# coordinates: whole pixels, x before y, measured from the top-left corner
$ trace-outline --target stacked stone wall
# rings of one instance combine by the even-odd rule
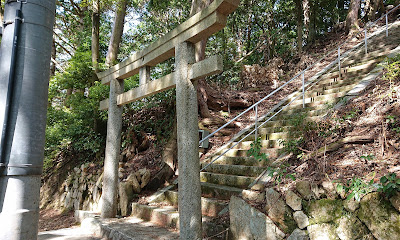
[[[345,193],[336,191],[336,187],[330,182],[324,182],[318,185],[305,181],[298,181],[295,189],[286,191],[283,195],[271,188],[267,188],[258,193],[258,198],[251,194],[243,194],[242,198],[232,197],[230,204],[231,239],[291,239],[332,240],[369,239],[387,240],[400,239],[400,192],[388,199],[383,193],[373,192],[366,195],[358,202],[353,199],[348,200]],[[264,209],[260,211],[248,204],[250,202],[266,203]],[[243,215],[247,214],[247,218],[243,222]],[[253,226],[267,226],[262,228]]]

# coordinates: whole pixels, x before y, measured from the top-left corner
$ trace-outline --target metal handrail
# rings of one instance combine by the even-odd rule
[[[318,83],[321,79],[311,83],[307,83],[307,89],[305,89],[304,75],[306,71],[313,67],[324,59],[331,54],[336,51],[338,52],[338,58],[336,61],[338,62],[339,74],[341,74],[340,70],[341,70],[341,57],[340,51],[341,47],[345,45],[350,39],[347,39],[337,47],[337,49],[332,50],[320,58],[315,62],[289,80],[269,94],[251,106],[241,113],[219,128],[201,140],[199,141],[199,145],[208,139],[213,136],[218,132],[223,129],[248,112],[253,109],[255,110],[255,128],[249,133],[240,140],[234,144],[228,149],[226,150],[216,158],[214,159],[199,171],[202,171],[240,143],[249,136],[254,133],[255,133],[257,139],[257,129],[263,126],[274,117],[286,108],[301,96],[303,96],[303,109],[305,106],[305,92],[306,92]],[[302,76],[302,94],[297,95],[295,98],[283,107],[277,112],[266,120],[262,124],[258,125],[258,105],[263,102],[270,97],[287,85],[299,77]],[[384,15],[379,18],[370,24],[366,24],[365,28],[358,31],[355,35],[357,35],[364,31],[365,38],[364,42],[366,51],[367,54],[367,40],[375,35],[373,34],[368,38],[367,30],[373,26],[383,18],[385,17],[386,21],[386,38],[388,35],[388,20],[387,16],[392,12],[400,7],[400,4],[393,8]],[[267,113],[268,115],[271,111]],[[351,51],[355,49],[349,50]]]

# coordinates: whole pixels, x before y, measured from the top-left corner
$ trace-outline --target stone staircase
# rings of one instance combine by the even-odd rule
[[[262,140],[262,152],[267,153],[272,161],[281,154],[280,141],[289,139],[293,130],[290,119],[301,114],[305,114],[307,120],[312,121],[326,116],[331,108],[335,104],[351,90],[355,87],[369,74],[380,71],[377,66],[391,51],[400,45],[400,24],[394,24],[389,33],[389,38],[385,37],[384,31],[368,41],[368,54],[365,54],[364,44],[359,47],[342,60],[342,72],[340,77],[337,64],[326,73],[317,78],[318,83],[305,94],[305,108],[303,108],[303,100],[300,95],[293,103],[258,130],[258,135]],[[251,196],[253,190],[245,190],[256,183],[257,178],[266,170],[268,161],[260,161],[247,156],[250,145],[255,139],[254,133],[240,143],[200,173],[202,194],[202,202],[203,226],[207,232],[211,224],[206,224],[214,218],[228,211],[228,202],[231,196],[245,194]],[[178,201],[177,185],[171,185],[161,190],[152,196],[148,205],[133,203],[132,208],[132,215],[165,227],[178,228],[179,224],[179,218],[177,209]],[[219,149],[219,153],[228,149],[254,128],[249,126],[248,130],[242,131],[239,137]],[[285,105],[301,94],[301,90],[289,96],[283,104]],[[215,155],[201,163],[201,168],[219,155]],[[225,228],[216,229],[214,225],[213,232],[221,231]],[[263,117],[266,119],[274,113]]]

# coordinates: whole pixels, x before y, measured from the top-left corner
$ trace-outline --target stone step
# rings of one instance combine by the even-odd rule
[[[358,83],[362,78],[360,77],[364,75],[359,75],[361,76],[351,78],[341,79],[335,79],[332,81],[328,83],[323,83],[319,82],[309,90],[305,92],[307,93],[308,92],[312,93],[315,92],[321,92],[329,90],[337,89],[338,88],[345,87]],[[300,95],[303,93],[299,92],[296,96],[300,94]]]
[[[309,111],[316,111],[318,110],[325,111],[329,109],[327,105],[323,104],[322,105],[310,106],[303,108],[301,103],[301,105],[299,107],[295,108],[288,108],[284,109],[277,115],[275,116],[284,115],[288,115],[301,114],[305,113]],[[281,128],[281,129],[277,131],[289,131]],[[261,128],[265,128],[272,129],[269,127],[264,127],[264,126]],[[275,113],[280,110],[279,109],[274,112]],[[268,119],[267,117],[266,119]],[[274,117],[273,119],[275,119]]]
[[[81,224],[81,228],[75,228],[75,230],[80,232],[88,230],[91,234],[87,236],[78,236],[68,233],[56,233],[48,235],[44,238],[40,238],[37,240],[47,240],[51,239],[64,240],[94,240],[98,239],[117,240],[129,240],[138,239],[142,240],[163,239],[173,240],[174,239],[179,240],[179,232],[169,230],[164,227],[157,226],[157,225],[139,218],[132,216],[119,219],[115,218],[105,219],[93,219],[93,221],[87,221]],[[74,230],[74,227],[69,229]]]
[[[265,134],[279,132],[286,132],[294,130],[292,126],[286,126],[284,127],[262,127],[258,129],[258,133],[261,134]],[[287,113],[284,114],[295,114],[300,113],[297,111],[301,111],[304,109],[297,110],[299,109],[293,109],[288,111],[291,111]],[[278,114],[277,116],[279,116]]]
[[[242,193],[243,189],[227,186],[216,184],[205,182],[201,182],[201,186],[202,194],[204,197],[211,198],[216,198],[222,200],[229,200],[232,196],[236,196]]]
[[[257,166],[261,167],[268,166],[266,165],[268,164],[263,161],[261,161],[261,162],[256,159],[252,157],[238,157],[224,156],[219,157],[214,163],[216,164],[223,165],[238,165],[253,166]],[[217,155],[213,157],[207,162],[209,162],[217,158],[220,155]]]
[[[347,66],[342,66],[342,74],[340,78],[344,79],[348,79],[370,71],[371,70],[376,66],[376,64],[380,62],[381,61],[373,59],[365,62],[359,62],[361,63],[357,65]],[[336,78],[339,78],[339,73],[337,67],[333,70],[333,71],[329,73],[322,76],[320,77],[323,78],[319,81],[322,83],[326,83],[331,81]]]
[[[203,182],[211,183],[216,184],[233,187],[245,189],[246,188],[257,178],[255,177],[240,176],[234,175],[221,174],[206,172],[201,172],[200,175],[200,181]]]
[[[336,103],[338,99],[334,99],[330,100],[320,101],[306,102],[305,107],[306,108],[311,108],[315,109],[320,108],[327,108],[331,107],[332,104]],[[283,111],[286,110],[299,109],[303,108],[303,101],[301,97],[298,97],[301,99],[295,101],[291,104],[286,107]],[[287,125],[283,125],[281,126],[285,126]]]
[[[334,85],[330,87],[333,87],[328,89],[320,88],[314,89],[310,92],[307,92],[306,95],[308,97],[313,97],[328,94],[343,92],[347,92],[353,89],[357,84],[358,83],[351,83],[343,86],[338,86]]]
[[[232,142],[231,144],[227,145],[227,148],[234,146],[232,149],[239,149],[246,150],[250,149],[251,145],[255,139],[255,134],[252,134],[247,137],[241,142],[237,144],[236,143],[238,142]],[[281,139],[280,138],[265,140],[266,134],[257,134],[259,135],[257,136],[262,138],[261,144],[262,148],[266,149],[271,148],[280,148],[279,142],[275,140]],[[273,134],[275,133],[271,133],[271,135]]]
[[[155,224],[162,227],[168,228],[179,229],[179,216],[178,209],[174,207],[170,206],[166,208],[164,207],[158,207],[140,204],[136,203],[132,203],[132,216],[136,217]],[[211,219],[210,217],[204,216],[202,217],[203,227],[203,231],[209,231],[206,229],[210,226],[207,226]]]
[[[257,137],[262,139],[260,140],[265,141],[270,141],[267,143],[271,143],[269,145],[265,144],[264,145],[262,141],[262,147],[267,148],[276,148],[280,147],[279,142],[279,140],[284,139],[293,138],[293,134],[297,134],[298,133],[288,132],[275,132],[273,133],[261,134],[257,134]],[[256,135],[252,133],[252,135],[247,136],[243,142],[236,146],[236,149],[249,149],[251,148],[251,144],[255,139]],[[284,117],[289,117],[287,116],[281,116]]]
[[[248,157],[248,149],[231,149],[224,154],[224,156],[231,157]],[[279,156],[279,150],[281,150],[281,147],[277,148],[266,148],[261,149],[261,153],[266,153],[269,159],[275,158]],[[267,161],[263,166],[267,166],[268,165]],[[279,144],[278,141],[277,144]]]
[[[296,131],[298,132],[288,132],[274,133],[264,134],[266,135],[258,134],[257,136],[259,139],[260,137],[262,141],[275,141],[276,143],[276,148],[278,149],[282,148],[281,142],[282,140],[291,139],[298,137],[301,133],[301,132]],[[238,148],[235,149],[247,150],[251,149],[250,143],[251,145],[255,139],[256,135],[254,134],[250,135],[246,138],[245,146]],[[271,140],[271,139],[265,140],[269,137],[275,138]]]
[[[261,137],[262,143],[261,141],[262,147],[273,148],[280,147],[279,142],[274,141],[276,140],[285,139],[293,137],[294,126],[285,126],[281,127],[277,126],[278,127],[262,127],[258,129],[257,134],[258,137]],[[285,112],[279,114],[272,119],[275,121],[288,121],[287,125],[290,125],[292,121],[293,115],[304,115],[306,120],[309,117],[323,117],[327,113],[327,109],[309,110],[313,108],[306,108],[310,111],[305,111],[301,108],[299,109],[292,109]],[[252,144],[255,139],[255,133],[246,137],[244,141],[240,143],[232,149],[250,149],[250,144]],[[251,128],[246,132],[243,135],[247,134],[255,129]],[[234,142],[228,146],[232,146],[235,142]]]
[[[211,164],[204,170],[210,173],[228,174],[233,175],[241,176],[258,177],[265,169],[265,167],[254,166],[236,165],[216,164]],[[202,168],[208,164],[202,162],[201,166]]]
[[[291,126],[291,122],[288,120],[273,120],[264,124],[263,127],[267,128],[274,127],[287,127]],[[320,120],[320,117],[318,116],[314,116],[310,117],[305,117],[304,120],[307,121],[316,121]],[[314,102],[309,105],[314,104],[324,104],[326,103],[320,102]],[[296,107],[299,107],[301,105],[296,105]]]
[[[371,50],[369,49],[368,53],[366,56],[364,45],[363,47],[356,51],[352,52],[350,56],[342,62],[344,67],[350,67],[355,66],[363,62],[364,62],[375,59],[380,60],[386,55],[387,55],[392,47],[384,48],[386,49]]]
[[[315,97],[309,97],[304,99],[304,100],[306,104],[310,103],[319,102],[338,102],[336,101],[340,99],[338,98],[345,96],[347,92],[339,92],[337,93],[327,94]],[[301,105],[303,104],[303,100],[300,96],[300,99],[296,100],[291,104],[293,105]],[[313,105],[308,105],[311,106]]]
[[[321,91],[334,89],[352,84],[360,80],[361,80],[361,76],[366,73],[361,73],[353,74],[345,74],[340,77],[331,78],[322,80],[318,82],[310,89],[305,92],[317,92]]]
[[[163,227],[172,228],[179,228],[179,216],[178,212],[176,208],[172,206],[162,207],[163,208],[153,206],[145,205],[137,203],[132,203],[132,216],[145,220],[145,221],[149,221]]]
[[[293,119],[293,116],[303,116],[308,117],[323,116],[327,113],[327,109],[320,109],[314,110],[311,108],[307,108],[310,110],[306,111],[300,111],[303,109],[301,108],[300,110],[296,112],[294,110],[291,114],[287,112],[286,112],[278,114],[274,119],[279,120],[288,120]],[[284,132],[282,131],[275,131],[278,132]],[[269,139],[275,139],[273,138],[266,138]],[[291,109],[293,110],[295,109]]]
[[[363,55],[362,57],[355,57],[353,56],[341,62],[343,67],[346,68],[350,68],[358,66],[370,61],[373,62],[381,62],[385,57],[388,53],[390,51],[380,51],[380,50],[366,56]],[[363,52],[365,51],[364,49]]]
[[[227,202],[213,198],[207,198],[203,197],[201,198],[202,210],[202,215],[211,217],[215,217],[219,215],[217,214],[227,206]],[[178,207],[178,191],[169,190],[165,192],[164,193],[164,197],[159,199],[162,201],[156,201],[159,202],[163,202],[175,207]]]

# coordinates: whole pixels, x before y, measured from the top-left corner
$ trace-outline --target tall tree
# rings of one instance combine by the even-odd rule
[[[359,29],[358,20],[358,13],[360,8],[360,4],[361,0],[351,0],[351,1],[348,13],[346,19],[346,25],[345,23],[346,33],[351,33],[352,31],[357,30]]]
[[[309,35],[310,21],[310,0],[303,0],[302,3],[303,15],[303,19],[305,30],[304,38],[308,40]]]
[[[92,61],[94,73],[92,78],[91,85],[97,80],[97,76],[96,74],[99,70],[100,47],[100,11],[99,0],[93,0],[92,3],[92,42],[91,46],[92,54]]]
[[[376,18],[376,14],[378,11],[378,18],[381,13],[382,13],[384,9],[383,0],[366,0],[365,3],[364,7],[365,15],[365,20],[368,21],[374,21]]]
[[[317,29],[317,21],[318,9],[320,2],[320,1],[313,0],[309,0],[310,8],[309,14],[310,14],[308,29],[308,33],[307,44],[313,44],[316,38]]]
[[[101,210],[101,217],[106,218],[115,217],[117,210],[117,203],[118,189],[116,188],[118,181],[118,174],[116,174],[118,167],[118,161],[115,157],[115,155],[119,156],[120,146],[119,142],[115,150],[112,142],[110,145],[109,138],[116,134],[109,130],[111,125],[107,125],[107,141],[104,164],[103,196],[102,194],[103,204]],[[117,9],[116,9],[114,25],[106,60],[107,65],[111,65],[117,58],[118,50],[123,32],[124,22],[126,11],[127,0],[122,0],[117,3]],[[109,115],[108,124],[113,124],[112,123],[113,111],[121,111],[115,115],[118,115],[122,114],[122,109],[113,109],[109,108]],[[123,89],[123,85],[116,84],[116,89],[110,88],[110,99],[113,92],[118,93]],[[116,131],[120,134],[121,120],[115,117],[119,121],[119,130]],[[120,141],[120,135],[114,141]],[[113,171],[109,169],[115,169]]]
[[[57,54],[57,52],[56,43],[53,35],[53,40],[51,54],[51,58],[50,75],[51,77],[55,75],[56,71],[56,59],[55,61]]]
[[[121,0],[117,2],[117,6],[114,20],[114,24],[110,41],[106,58],[106,65],[110,66],[111,65],[117,60],[118,51],[122,36],[123,32],[125,18],[126,14],[127,4],[127,0]]]
[[[0,27],[4,26],[3,25],[3,20],[4,10],[1,2],[0,4]]]
[[[204,79],[200,79],[198,82],[198,102],[200,114],[201,117],[211,117],[211,114],[207,104],[207,84]],[[192,0],[191,10],[190,12],[190,16],[194,15],[209,5],[213,0]],[[205,53],[207,41],[207,39],[203,39],[195,45],[196,53],[196,61],[200,61],[204,59],[205,57]]]
[[[303,36],[303,15],[302,0],[295,0],[295,6],[296,4],[295,12],[297,23],[297,42],[298,52],[300,53],[302,52]]]

